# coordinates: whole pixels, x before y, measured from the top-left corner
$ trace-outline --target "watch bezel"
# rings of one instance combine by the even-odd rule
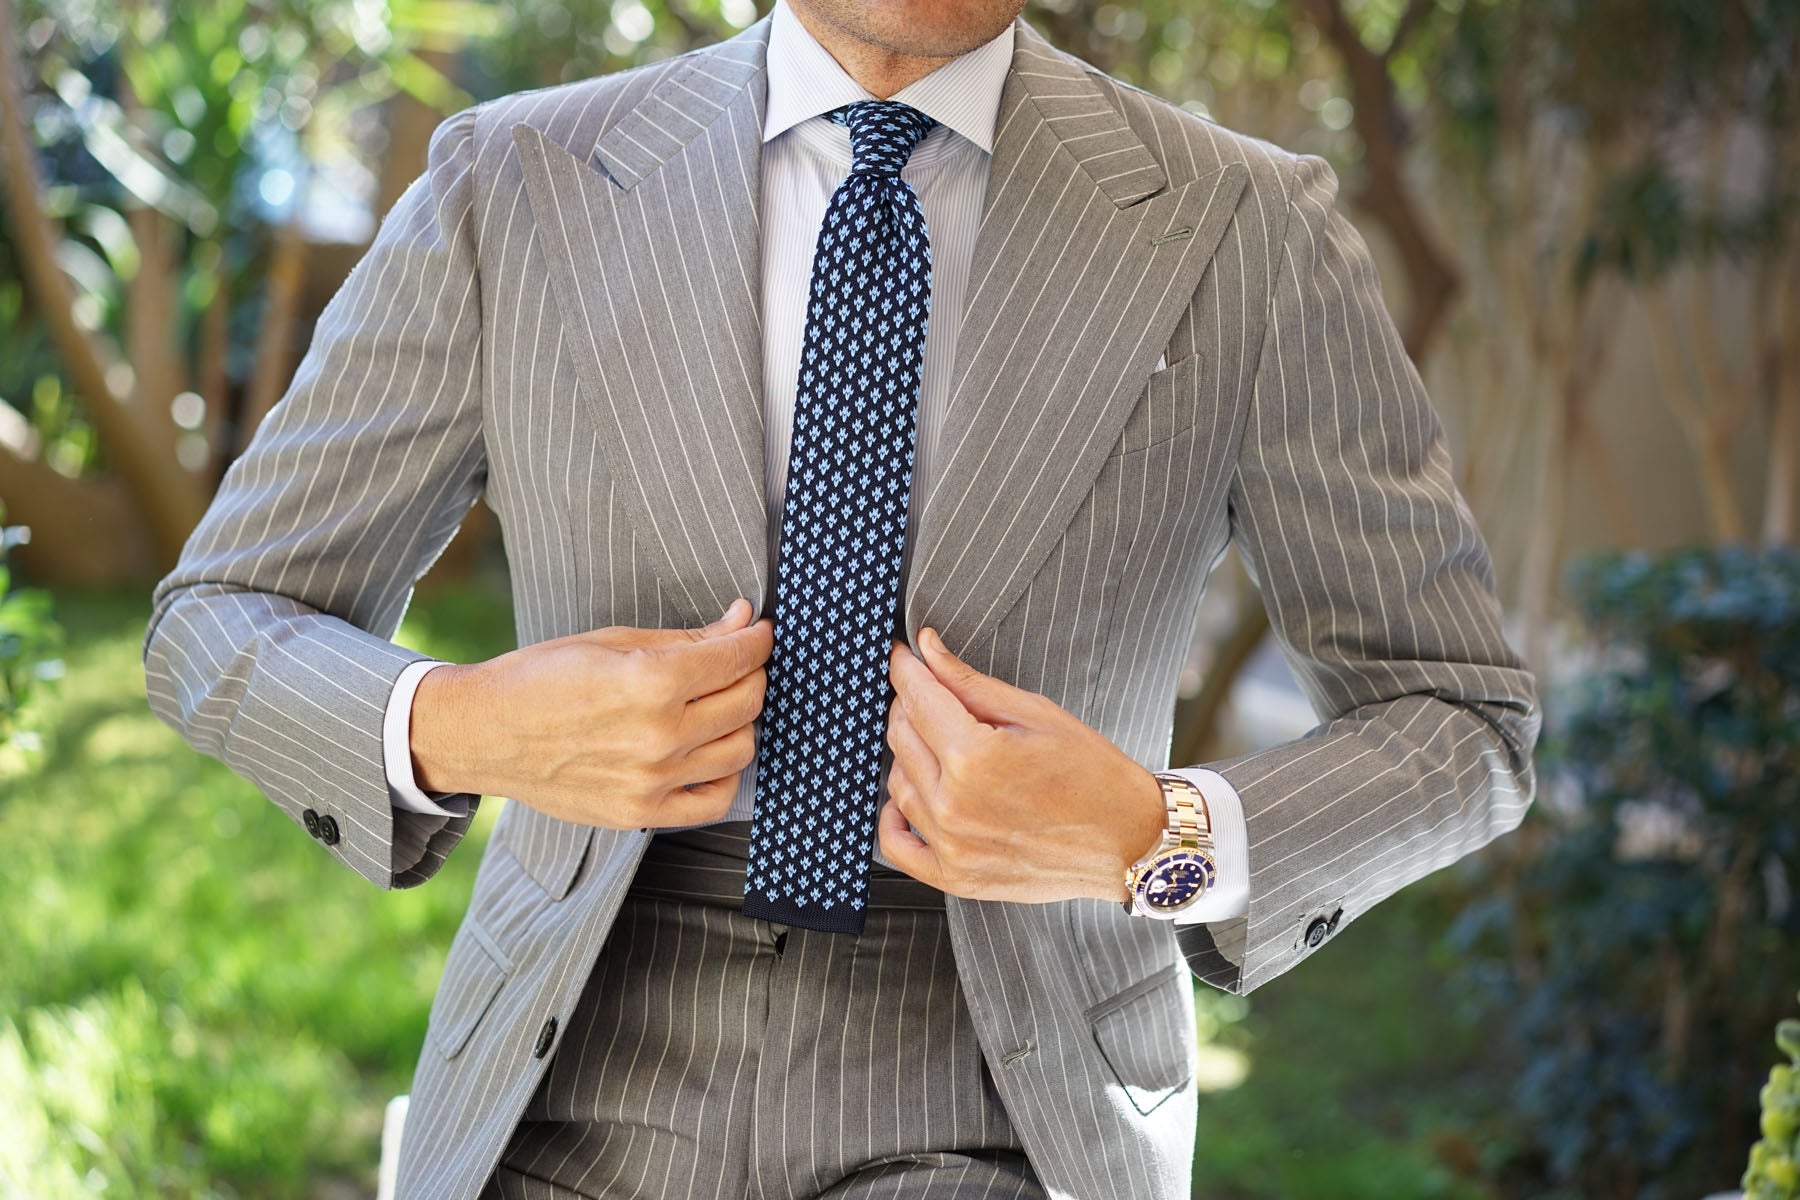
[[[1132,888],[1134,899],[1141,908],[1155,915],[1174,915],[1191,908],[1210,892],[1217,882],[1218,864],[1209,847],[1176,845],[1159,849],[1146,866],[1138,872]],[[1160,880],[1165,880],[1176,865],[1189,861],[1198,861],[1206,874],[1202,885],[1187,898],[1174,905],[1159,903],[1153,896],[1154,885]]]

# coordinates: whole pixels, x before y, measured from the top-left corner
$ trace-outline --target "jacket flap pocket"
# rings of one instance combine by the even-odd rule
[[[1191,986],[1181,963],[1173,963],[1086,1010],[1098,1048],[1129,1099],[1141,1113],[1148,1114],[1191,1080],[1190,1045],[1193,1039],[1191,997],[1182,995],[1182,989]]]
[[[596,832],[596,827],[556,819],[520,802],[508,801],[509,812],[494,832],[527,873],[555,900],[564,898],[576,882]]]
[[[443,977],[428,1018],[427,1039],[447,1060],[461,1052],[514,969],[511,960],[474,918],[466,916],[452,943]]]

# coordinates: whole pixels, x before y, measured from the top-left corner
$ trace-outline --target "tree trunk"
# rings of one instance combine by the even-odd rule
[[[1569,385],[1565,394],[1569,436],[1573,449],[1584,466],[1614,544],[1622,546],[1641,545],[1641,537],[1627,489],[1613,467],[1609,449],[1590,418],[1590,401],[1615,347],[1619,344],[1618,329],[1622,298],[1612,295],[1618,281],[1597,281],[1594,292],[1577,305],[1576,341]]]
[[[213,295],[201,315],[199,335],[199,357],[192,390],[203,399],[202,423],[199,431],[204,439],[203,474],[211,490],[221,478],[230,458],[227,437],[232,399],[229,379],[230,317],[231,301],[229,273],[224,267],[222,247],[208,252],[205,268],[212,279]]]
[[[1729,428],[1694,389],[1681,356],[1679,328],[1670,308],[1666,282],[1660,279],[1646,284],[1641,291],[1651,325],[1650,348],[1664,386],[1661,390],[1693,452],[1703,497],[1715,537],[1724,542],[1744,541],[1746,534],[1729,459]]]
[[[1642,546],[1642,540],[1626,487],[1614,469],[1604,440],[1582,409],[1570,415],[1570,439],[1587,472],[1589,481],[1594,490],[1611,539],[1618,547]]]
[[[1315,22],[1342,59],[1354,109],[1354,122],[1364,144],[1366,183],[1353,200],[1379,222],[1391,238],[1408,278],[1409,306],[1402,328],[1404,345],[1415,364],[1424,362],[1461,287],[1460,275],[1429,229],[1404,173],[1407,144],[1407,118],[1399,104],[1389,69],[1391,56],[1428,12],[1430,4],[1414,2],[1402,16],[1392,44],[1379,54],[1368,47],[1344,8],[1343,0],[1305,0]]]
[[[1765,545],[1793,545],[1800,526],[1800,248],[1789,248],[1772,323],[1774,343],[1766,351],[1768,378],[1768,465],[1764,512],[1762,518],[1762,540]]]
[[[124,488],[115,480],[76,481],[59,474],[41,460],[21,455],[0,445],[0,500],[7,524],[27,526],[32,539],[13,553],[19,568],[29,579],[88,586],[111,586],[143,579],[154,569],[153,547]]]
[[[1236,597],[1237,613],[1231,629],[1219,647],[1199,693],[1194,699],[1178,703],[1171,760],[1179,765],[1197,764],[1217,757],[1219,722],[1243,670],[1270,631],[1268,614],[1257,590],[1246,582],[1239,586]]]
[[[290,380],[294,330],[300,297],[306,277],[307,254],[298,202],[290,218],[276,229],[265,288],[265,304],[258,332],[253,372],[234,432],[234,457],[244,451],[264,417],[279,400]]]
[[[1525,642],[1524,657],[1539,672],[1548,667],[1549,626],[1559,590],[1570,467],[1566,402],[1556,404],[1538,423],[1540,480],[1533,494],[1536,503],[1535,518],[1529,530],[1522,559],[1520,590]],[[1566,349],[1563,362],[1547,374],[1559,380],[1559,401],[1566,401],[1569,373]]]
[[[141,206],[125,214],[140,256],[137,270],[126,288],[124,357],[130,368],[129,405],[150,417],[142,423],[146,451],[162,462],[177,463],[178,430],[171,416],[171,402],[186,385],[186,367],[179,340],[179,272],[175,244],[180,234],[170,220],[151,208]]]
[[[128,399],[124,379],[128,373],[99,336],[88,333],[74,318],[72,289],[55,256],[61,236],[41,207],[37,154],[27,121],[15,30],[17,17],[11,0],[0,0],[0,172],[25,284],[43,317],[72,389],[84,403],[105,450],[143,518],[157,567],[171,565],[204,509],[205,497],[198,480],[167,451],[171,440],[160,431],[168,424],[168,412],[154,413]]]

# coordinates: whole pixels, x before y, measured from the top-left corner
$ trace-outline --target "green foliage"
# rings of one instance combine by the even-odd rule
[[[7,788],[0,823],[0,1061],[0,1195],[175,1197],[310,1197],[326,1176],[339,1175],[372,1193],[383,1104],[408,1087],[447,946],[471,894],[475,867],[500,806],[485,804],[467,841],[425,887],[382,893],[340,865],[241,778],[184,746],[145,706],[138,646],[147,615],[142,598],[63,595],[59,604],[72,635],[68,675],[43,710],[46,753]],[[505,604],[454,592],[419,600],[400,640],[451,659],[493,654],[512,645]]]
[[[1736,1177],[1755,1117],[1748,1100],[1776,1003],[1800,974],[1800,910],[1792,894],[1800,855],[1800,552],[1729,547],[1652,556],[1618,552],[1589,559],[1574,574],[1574,596],[1594,639],[1594,660],[1572,695],[1562,698],[1540,750],[1546,794],[1527,821],[1525,842],[1542,850],[1460,918],[1456,941],[1473,952],[1493,1023],[1520,1064],[1514,1103],[1544,1180],[1574,1187],[1584,1196],[1682,1200],[1724,1188]]]
[[[1598,174],[1599,197],[1590,227],[1580,230],[1578,286],[1609,270],[1640,284],[1655,280],[1684,259],[1739,259],[1783,245],[1793,234],[1796,181],[1779,160],[1751,185],[1718,189],[1723,154],[1732,136],[1748,132],[1779,145],[1800,110],[1800,4],[1749,0],[1468,0],[1452,18],[1436,22],[1425,55],[1433,64],[1432,87],[1415,98],[1430,117],[1442,161],[1472,179],[1483,179],[1512,150],[1552,132],[1579,147]],[[1521,223],[1542,213],[1513,213]]]
[[[1777,1024],[1776,1043],[1790,1061],[1774,1066],[1760,1094],[1762,1138],[1753,1146],[1742,1182],[1748,1200],[1797,1200],[1800,1196],[1800,1020],[1790,1017]]]
[[[1460,965],[1439,937],[1462,893],[1449,871],[1403,891],[1347,927],[1319,961],[1282,977],[1247,999],[1248,1014],[1210,1039],[1202,1017],[1202,1040],[1245,1055],[1249,1073],[1238,1086],[1202,1092],[1199,1101],[1193,1196],[1215,1200],[1492,1200],[1489,1166],[1497,1142],[1487,1123],[1495,1104],[1484,1032],[1458,1020],[1451,1000]],[[1222,993],[1199,984],[1197,997],[1202,1003]]]
[[[46,331],[28,310],[22,278],[23,269],[10,238],[3,205],[0,205],[0,404],[12,404],[32,426],[44,461],[72,477],[96,457],[97,445],[92,424],[64,386],[60,366]]]
[[[39,589],[13,588],[7,560],[11,549],[26,539],[25,529],[4,526],[4,509],[0,507],[0,782],[4,782],[19,753],[35,748],[36,738],[22,723],[23,712],[37,684],[59,675],[61,663],[52,657],[61,644],[61,631],[54,618],[49,594]]]
[[[464,76],[477,94],[488,96],[586,78],[661,59],[732,36],[772,6],[765,0],[589,0],[501,0],[490,6],[504,34],[470,46],[464,57]]]
[[[20,7],[29,123],[41,149],[45,209],[69,234],[56,251],[74,289],[74,315],[80,324],[124,342],[129,289],[144,271],[152,271],[153,299],[137,296],[136,306],[168,305],[172,338],[194,370],[176,372],[215,402],[230,403],[210,372],[245,380],[254,370],[260,304],[276,229],[314,171],[358,172],[356,135],[380,138],[378,103],[404,91],[447,113],[473,101],[434,64],[442,54],[499,29],[494,10],[477,0],[406,0],[372,5],[354,0],[174,0],[142,4],[87,0],[24,0]],[[9,227],[0,221],[0,399],[33,424],[51,462],[69,475],[105,467],[83,411],[86,399],[71,394],[20,287]],[[171,220],[175,228],[144,245],[126,218],[145,206]]]

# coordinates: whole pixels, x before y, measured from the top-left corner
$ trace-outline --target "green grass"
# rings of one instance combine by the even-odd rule
[[[67,675],[39,707],[46,751],[28,772],[0,780],[0,1123],[0,1194],[146,1196],[303,1196],[334,1174],[373,1190],[382,1105],[407,1087],[447,945],[471,893],[475,867],[498,806],[485,806],[469,838],[427,886],[384,894],[335,861],[244,781],[190,750],[148,711],[137,650],[148,610],[143,596],[62,596],[57,607],[68,631]],[[503,607],[474,593],[452,593],[418,603],[400,639],[431,653],[466,659],[510,646],[512,625]]]
[[[1484,1200],[1501,1194],[1481,1181],[1497,1163],[1498,1148],[1487,1131],[1504,1069],[1487,1059],[1477,1032],[1456,1014],[1451,983],[1457,967],[1436,943],[1450,918],[1452,880],[1431,877],[1362,916],[1292,971],[1251,993],[1244,1022],[1225,1033],[1249,1057],[1249,1075],[1239,1087],[1202,1095],[1198,1125],[1194,1196],[1206,1200]]]
[[[148,608],[143,596],[60,595],[57,609],[68,629],[68,674],[37,710],[46,750],[26,772],[0,775],[0,1196],[308,1197],[345,1184],[372,1194],[383,1104],[408,1087],[433,991],[498,805],[489,805],[441,873],[422,888],[383,894],[340,865],[239,778],[189,749],[147,711],[137,650]],[[1431,949],[1448,918],[1429,881],[1354,922],[1304,965],[1243,1001],[1201,988],[1202,1012],[1219,1024],[1218,1041],[1249,1056],[1243,1084],[1202,1097],[1194,1195],[1209,1200],[1474,1200],[1494,1195],[1469,1180],[1488,1155],[1475,1131],[1485,1090],[1479,1041],[1451,1014],[1446,985],[1456,967]],[[416,602],[400,640],[462,662],[509,647],[511,617],[494,594],[470,589],[437,592]]]

